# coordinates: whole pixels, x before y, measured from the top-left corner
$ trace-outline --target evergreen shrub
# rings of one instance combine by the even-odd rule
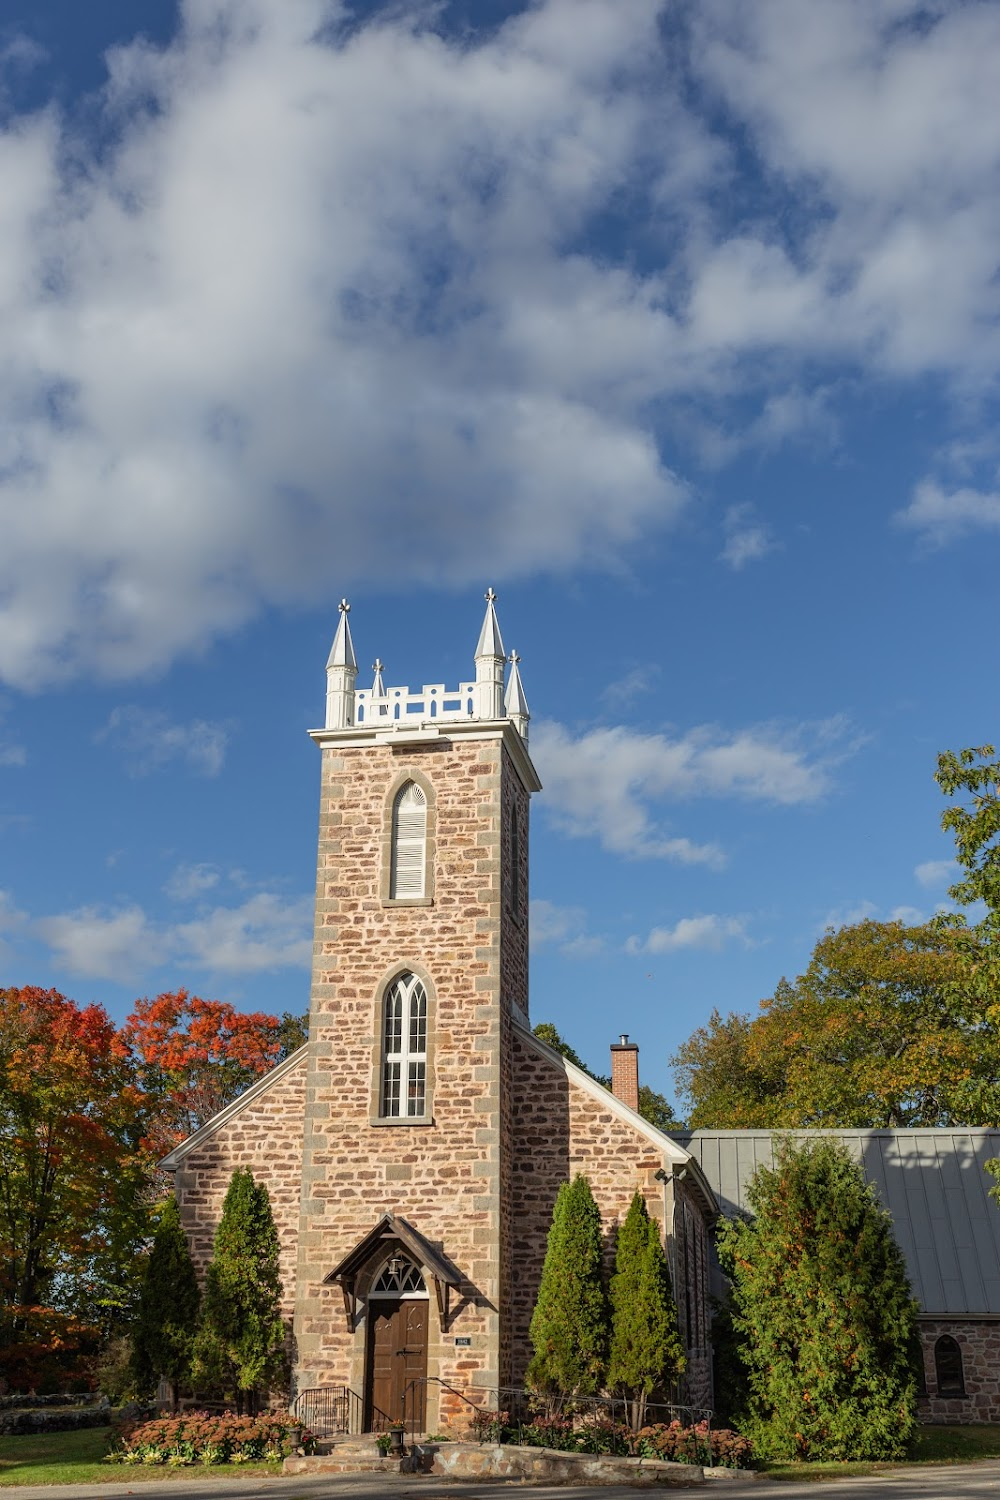
[[[608,1340],[608,1308],[602,1273],[602,1234],[600,1214],[587,1179],[579,1173],[572,1182],[561,1185],[556,1200],[537,1301],[529,1329],[534,1352],[525,1377],[526,1386],[545,1395],[591,1395],[601,1388],[605,1374]]]
[[[747,1380],[747,1401],[736,1425],[751,1438],[760,1457],[777,1459],[882,1460],[903,1458],[916,1427],[917,1309],[888,1215],[861,1170],[839,1142],[822,1138],[798,1145],[787,1139],[778,1143],[774,1168],[759,1167],[747,1194],[754,1218],[727,1221],[719,1241],[721,1263],[732,1281],[731,1318]]]

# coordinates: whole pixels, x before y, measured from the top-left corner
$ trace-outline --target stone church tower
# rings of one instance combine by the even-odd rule
[[[497,1404],[501,1388],[521,1385],[530,1355],[528,1332],[559,1184],[583,1171],[591,1182],[610,1239],[638,1188],[658,1222],[671,1260],[681,1330],[688,1350],[687,1400],[709,1405],[707,1222],[716,1204],[695,1158],[639,1115],[636,1050],[624,1037],[615,1049],[612,1092],[533,1036],[528,1019],[528,895],[529,799],[541,787],[527,748],[529,717],[515,653],[505,656],[491,589],[475,654],[475,678],[456,687],[386,688],[378,659],[371,689],[356,689],[357,665],[345,601],[327,667],[326,723],[311,734],[322,754],[315,939],[308,1043],[167,1156],[196,1264],[206,1264],[229,1177],[236,1166],[250,1166],[268,1185],[280,1236],[286,1311],[292,1330],[293,1392],[340,1392],[348,1430],[367,1430],[401,1414],[427,1431],[461,1423],[467,1400]]]
[[[328,667],[327,724],[312,734],[322,754],[315,946],[306,1093],[295,1327],[301,1386],[343,1381],[377,1406],[396,1406],[404,1376],[495,1388],[511,1382],[509,1322],[501,1312],[511,1302],[512,1019],[528,1020],[528,801],[540,784],[527,750],[527,710],[515,659],[504,696],[505,656],[491,590],[475,656],[475,679],[448,693],[443,685],[385,690],[379,662],[371,691],[354,691],[355,656],[345,603]],[[400,1277],[425,1285],[398,1298],[371,1293],[393,1257]],[[442,1263],[431,1287],[413,1273],[426,1266],[432,1250]],[[373,1205],[390,1217],[371,1245]]]

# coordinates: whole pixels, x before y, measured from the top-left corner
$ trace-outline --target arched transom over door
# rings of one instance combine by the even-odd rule
[[[394,1251],[374,1279],[367,1300],[368,1345],[366,1367],[366,1427],[368,1431],[382,1430],[388,1423],[404,1420],[421,1432],[425,1427],[427,1352],[429,1329],[429,1301],[425,1282],[419,1268],[404,1253]]]

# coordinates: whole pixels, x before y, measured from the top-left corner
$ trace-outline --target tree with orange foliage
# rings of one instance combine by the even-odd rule
[[[262,1012],[242,1013],[225,1001],[205,1000],[182,989],[137,1001],[121,1035],[135,1058],[139,1077],[149,1102],[148,1146],[159,1155],[165,1154],[174,1144],[197,1129],[305,1040],[305,1020],[286,1013],[280,1018]]]
[[[827,932],[817,944],[809,968],[792,983],[782,980],[756,1016],[714,1013],[707,1025],[698,1029],[672,1058],[681,1088],[691,1104],[691,1128],[869,1128],[996,1124],[1000,1116],[1000,1010],[985,1004],[968,983],[967,958],[979,939],[959,918],[940,917],[919,927],[869,921]]]
[[[136,1081],[128,1049],[101,1005],[79,1006],[56,991],[29,987],[0,989],[0,1284],[12,1332],[30,1323],[30,1310],[46,1305],[108,1327],[129,1303],[137,1252],[145,1233],[147,1162],[139,1146],[145,1129],[145,1101]]]

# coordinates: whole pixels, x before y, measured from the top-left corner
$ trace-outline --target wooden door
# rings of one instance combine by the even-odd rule
[[[402,1420],[404,1397],[410,1382],[425,1378],[427,1365],[428,1300],[372,1299],[368,1304],[369,1333],[366,1426],[367,1430],[377,1430],[385,1425],[384,1417],[394,1421]],[[406,1422],[423,1432],[425,1419],[426,1387],[418,1384],[407,1396]]]

